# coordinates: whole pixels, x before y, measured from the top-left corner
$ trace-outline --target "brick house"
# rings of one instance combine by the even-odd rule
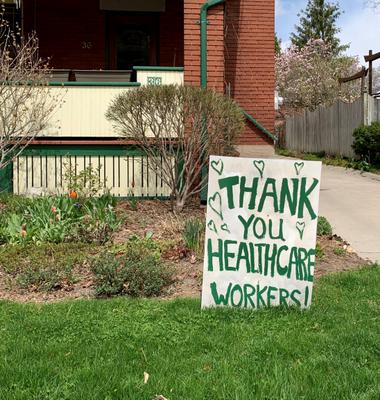
[[[127,196],[133,181],[136,196],[163,196],[167,193],[158,176],[150,176],[143,156],[133,144],[122,145],[104,115],[110,100],[121,91],[132,90],[138,85],[175,83],[206,86],[232,96],[247,114],[246,129],[240,139],[239,148],[241,155],[264,155],[273,151],[273,138],[269,135],[274,129],[274,0],[66,0],[62,1],[40,0],[7,0],[8,13],[15,20],[19,20],[24,34],[35,30],[40,41],[40,56],[50,57],[53,70],[51,81],[52,90],[64,91],[65,102],[56,115],[57,122],[26,151],[13,165],[13,192],[20,193],[51,191],[62,183],[62,159],[69,157],[81,168],[91,163],[100,166],[115,195]]]

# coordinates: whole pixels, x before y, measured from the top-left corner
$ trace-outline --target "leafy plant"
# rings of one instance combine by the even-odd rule
[[[354,139],[353,148],[356,154],[360,157],[361,161],[367,163],[366,168],[370,164],[380,165],[380,122],[374,122],[368,126],[362,126],[356,129],[353,134]]]
[[[316,258],[322,259],[323,258],[325,254],[322,248],[318,242],[316,245]]]
[[[116,204],[116,199],[107,193],[100,197],[88,199],[82,206],[84,217],[78,222],[74,231],[74,236],[76,236],[76,240],[88,242],[95,242],[100,244],[104,244],[111,239],[112,235],[119,227],[122,221],[116,214],[114,209]]]
[[[160,295],[165,287],[172,281],[172,272],[162,263],[159,248],[152,239],[144,239],[134,238],[126,244],[125,248],[116,253],[112,251],[107,251],[92,260],[91,265],[91,269],[95,276],[95,289],[98,296],[128,295],[134,297],[150,297]]]
[[[58,243],[71,241],[104,243],[109,240],[121,223],[114,210],[115,199],[108,193],[103,196],[78,200],[72,199],[67,196],[47,197],[38,197],[25,201],[21,198],[16,198],[10,204],[10,208],[6,204],[0,218],[0,242],[7,243]],[[20,199],[20,204],[16,203]]]
[[[64,180],[68,186],[69,192],[75,192],[78,196],[87,198],[92,197],[104,192],[105,186],[105,182],[101,178],[101,168],[100,164],[96,169],[91,164],[78,172],[77,169],[77,165],[73,165],[72,163],[65,163],[65,169]]]
[[[317,235],[320,236],[331,236],[332,234],[332,229],[331,225],[327,219],[325,217],[321,216],[319,218],[318,216],[317,231]]]
[[[183,234],[183,240],[186,247],[194,252],[199,253],[203,249],[204,243],[204,237],[205,223],[203,219],[197,218],[193,218],[186,221],[185,224]]]
[[[138,207],[138,200],[135,198],[134,193],[132,190],[129,193],[129,204],[132,211],[137,211]]]

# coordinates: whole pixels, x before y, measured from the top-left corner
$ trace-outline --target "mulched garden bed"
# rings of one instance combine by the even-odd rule
[[[189,206],[179,217],[171,213],[169,203],[160,201],[141,201],[136,204],[127,201],[118,203],[117,212],[124,221],[114,238],[115,245],[122,244],[134,236],[143,237],[149,235],[155,240],[167,242],[167,248],[162,255],[164,262],[172,266],[174,273],[174,283],[170,286],[162,297],[168,299],[183,297],[199,297],[201,292],[203,257],[195,254],[185,248],[182,242],[182,235],[184,223],[187,219],[195,217],[204,218],[206,209],[196,204]],[[50,291],[42,291],[32,287],[22,289],[16,285],[11,276],[0,268],[0,298],[19,301],[41,302],[94,297],[93,277],[87,262],[85,261],[74,268],[73,274],[75,279],[69,282],[64,280]],[[328,273],[348,271],[368,264],[368,262],[359,257],[349,245],[340,238],[334,235],[330,237],[319,237],[315,273],[316,278]],[[103,249],[103,245],[90,248],[88,255],[92,256]]]

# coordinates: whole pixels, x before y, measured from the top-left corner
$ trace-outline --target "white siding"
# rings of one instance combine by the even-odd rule
[[[112,100],[119,94],[129,90],[134,90],[134,87],[90,86],[63,86],[61,87],[51,87],[52,95],[57,96],[62,99],[62,103],[57,109],[51,119],[50,127],[44,133],[45,136],[58,137],[84,137],[88,138],[97,137],[118,137],[110,122],[107,121],[105,115]]]

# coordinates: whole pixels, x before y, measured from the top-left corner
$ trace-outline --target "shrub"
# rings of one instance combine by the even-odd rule
[[[244,126],[244,117],[239,107],[229,98],[213,91],[190,86],[163,85],[165,86],[147,86],[118,95],[111,104],[107,112],[106,117],[115,124],[121,136],[136,141],[149,158],[148,166],[155,174],[160,170],[162,179],[171,190],[172,208],[179,212],[183,209],[186,202],[194,195],[200,193],[207,183],[207,174],[201,175],[208,163],[209,155],[231,155],[236,141]]]
[[[356,154],[363,160],[375,165],[380,165],[380,122],[375,122],[368,126],[363,126],[356,129],[353,134],[354,138],[353,148]]]
[[[127,295],[134,297],[148,297],[157,296],[161,294],[163,290],[172,280],[172,272],[162,263],[159,248],[152,239],[142,239],[134,238],[126,244],[125,249],[116,253],[112,251],[106,251],[99,256],[94,258],[91,263],[91,269],[95,276],[95,286],[96,294],[100,296]]]
[[[320,216],[319,218],[318,216],[317,231],[317,235],[320,236],[331,236],[332,234],[332,228],[330,224],[326,218],[322,216]]]
[[[205,222],[199,218],[193,218],[186,221],[185,224],[183,234],[183,240],[186,247],[194,252],[199,253],[203,248],[204,242],[204,238]]]

